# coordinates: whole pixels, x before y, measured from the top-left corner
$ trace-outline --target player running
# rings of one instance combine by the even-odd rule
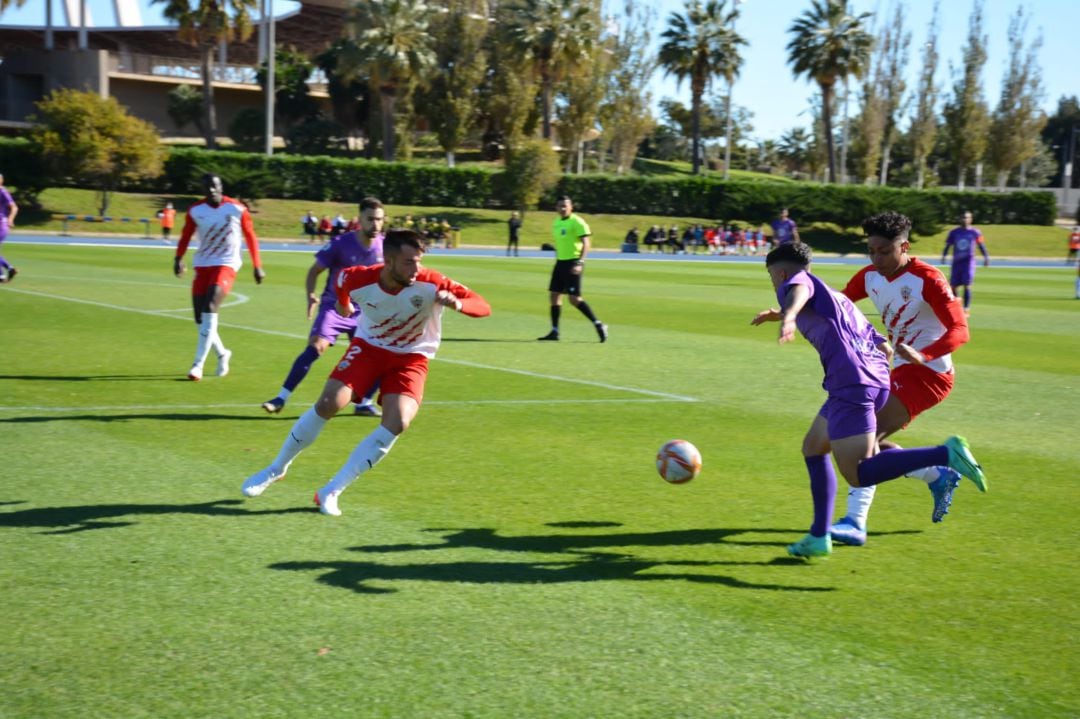
[[[356,306],[362,308],[350,346],[330,376],[318,401],[295,422],[272,464],[248,478],[241,489],[249,498],[262,494],[271,484],[283,478],[297,455],[314,442],[326,424],[358,394],[380,380],[383,414],[380,425],[360,442],[338,472],[315,493],[314,500],[323,514],[340,515],[339,495],[364,472],[374,467],[389,451],[417,414],[422,400],[429,360],[434,357],[441,340],[441,317],[445,306],[469,316],[481,318],[490,314],[490,304],[479,294],[439,273],[420,266],[425,246],[422,235],[412,230],[390,230],[384,240],[385,265],[352,267],[340,272],[336,284],[337,312],[344,317],[353,317]]]
[[[359,229],[333,238],[318,252],[306,278],[307,302],[307,316],[309,320],[315,315],[307,346],[294,362],[278,395],[260,405],[269,414],[280,413],[291,394],[307,375],[313,363],[331,346],[335,344],[340,334],[346,334],[352,340],[357,326],[357,316],[343,317],[335,309],[337,298],[335,284],[338,274],[345,268],[359,265],[372,266],[382,262],[383,225],[385,221],[385,210],[380,200],[368,196],[359,203]],[[367,393],[355,409],[355,414],[367,416],[380,416],[380,411],[372,400],[377,388],[364,388]],[[316,293],[317,277],[328,269],[328,277],[321,299]]]
[[[4,186],[4,178],[0,173],[0,245],[6,239],[10,227],[14,226],[14,221],[19,209],[11,194]],[[19,273],[17,269],[0,256],[0,282],[9,282]]]
[[[971,211],[965,211],[962,216],[962,224],[949,232],[940,261],[944,264],[951,248],[953,255],[950,282],[954,294],[963,296],[963,311],[969,312],[971,297],[971,285],[973,284],[976,268],[975,248],[977,247],[984,259],[984,266],[989,266],[990,260],[982,232],[972,225],[973,217]]]
[[[189,208],[174,259],[174,274],[179,278],[185,271],[183,257],[193,236],[198,233],[199,243],[192,262],[195,274],[192,287],[192,295],[195,321],[199,328],[199,336],[194,362],[187,375],[189,380],[198,381],[203,377],[203,366],[211,348],[217,353],[217,376],[224,377],[229,373],[229,362],[232,352],[225,348],[218,333],[218,316],[221,305],[231,289],[238,269],[242,266],[240,250],[241,235],[246,242],[254,268],[254,280],[260,285],[266,274],[261,267],[258,244],[250,214],[245,206],[236,200],[224,195],[221,178],[215,174],[209,173],[202,177],[207,197]]]
[[[895,443],[881,441],[905,427],[920,414],[942,402],[952,390],[955,376],[951,353],[968,341],[969,334],[963,310],[939,269],[909,255],[911,220],[900,213],[885,212],[867,218],[862,224],[867,240],[871,264],[858,272],[841,292],[853,302],[869,298],[879,312],[890,343],[895,348],[888,400],[877,414],[878,440],[882,449],[896,448]],[[833,540],[852,545],[865,545],[867,521],[876,486],[850,488],[847,499],[847,514],[829,530]],[[959,483],[960,474],[945,466],[921,468],[908,475],[925,480],[934,498],[933,522],[941,522],[951,503],[953,491]]]
[[[751,322],[755,325],[768,321],[780,321],[779,344],[794,341],[796,328],[818,352],[825,374],[823,386],[829,395],[803,440],[803,456],[810,478],[814,517],[809,533],[786,549],[792,556],[819,557],[830,555],[833,546],[829,533],[836,491],[836,479],[829,456],[831,452],[842,475],[852,487],[873,486],[925,466],[948,465],[973,481],[982,491],[986,490],[985,475],[961,437],[950,437],[940,446],[877,452],[876,412],[883,408],[889,396],[888,354],[893,350],[847,297],[835,291],[809,272],[811,249],[802,243],[786,243],[769,252],[765,263],[782,309],[762,311]]]

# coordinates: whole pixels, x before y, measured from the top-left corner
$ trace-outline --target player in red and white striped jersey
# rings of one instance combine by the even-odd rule
[[[869,298],[880,313],[889,342],[895,349],[888,402],[876,416],[880,449],[895,447],[893,443],[882,440],[903,428],[918,415],[943,401],[951,391],[955,379],[951,353],[969,340],[969,334],[962,305],[939,269],[908,254],[911,223],[907,216],[894,212],[884,212],[866,219],[862,224],[867,237],[871,265],[863,268],[849,282],[842,292],[853,301]],[[876,488],[866,487],[849,490],[847,515],[832,527],[833,540],[861,546],[866,540],[866,521]],[[942,521],[960,476],[947,467],[930,467],[908,474],[927,482],[935,499],[933,522]]]
[[[380,426],[361,441],[335,476],[315,493],[315,502],[324,514],[339,515],[338,497],[358,476],[381,461],[418,412],[422,400],[429,359],[434,357],[441,340],[441,316],[447,307],[472,317],[485,317],[492,311],[486,299],[463,285],[421,265],[424,248],[423,236],[412,230],[390,230],[383,242],[384,264],[343,269],[337,280],[338,314],[351,317],[357,308],[361,311],[354,339],[328,380],[317,403],[296,421],[273,463],[245,480],[241,491],[248,497],[258,496],[274,482],[284,477],[296,455],[315,441],[325,424],[347,405],[380,380],[383,412]]]
[[[211,348],[215,350],[218,358],[217,376],[228,375],[231,352],[224,347],[217,330],[220,306],[230,291],[238,269],[242,266],[240,246],[242,237],[246,242],[254,269],[254,279],[259,285],[265,276],[261,266],[258,244],[249,212],[241,203],[224,195],[221,178],[215,174],[208,174],[203,177],[206,194],[205,199],[191,206],[187,211],[185,223],[174,258],[174,274],[179,278],[185,271],[183,257],[193,237],[198,233],[198,246],[192,262],[195,274],[192,289],[192,297],[195,321],[199,328],[199,336],[195,358],[187,377],[195,382],[202,378],[203,366]]]

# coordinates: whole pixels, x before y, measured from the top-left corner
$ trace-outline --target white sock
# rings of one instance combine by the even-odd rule
[[[381,424],[359,443],[340,470],[335,475],[326,486],[329,491],[343,491],[364,472],[372,468],[388,454],[398,437]]]
[[[282,387],[277,396],[283,400],[288,400],[292,393],[292,391]]]
[[[217,313],[203,313],[199,326],[197,349],[193,366],[202,367],[212,347],[219,355],[223,353],[224,349],[218,336],[217,329],[217,323],[218,317]]]
[[[938,479],[941,475],[937,467],[925,467],[908,472],[904,476],[911,478],[919,479],[929,484]]]
[[[210,344],[210,348],[219,356],[223,354],[226,350],[220,338],[218,330],[218,313],[204,313],[202,322],[204,327],[208,329],[208,336]]]
[[[867,521],[869,510],[876,492],[877,485],[872,485],[867,487],[849,488],[847,499],[847,509],[846,516],[856,521],[860,528],[865,529],[867,525]]]
[[[313,406],[299,417],[291,429],[271,467],[280,472],[285,472],[298,454],[315,441],[328,421],[317,414]]]
[[[198,339],[196,352],[193,364],[193,366],[201,368],[204,364],[210,349],[210,332],[207,321],[207,315],[204,314],[198,326]]]

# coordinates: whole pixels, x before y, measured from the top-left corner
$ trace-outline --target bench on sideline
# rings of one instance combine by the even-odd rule
[[[148,218],[132,218],[126,217],[114,218],[110,216],[98,216],[86,215],[82,216],[74,215],[60,215],[53,218],[60,219],[63,223],[60,235],[65,236],[69,235],[69,227],[71,222],[80,221],[94,223],[106,223],[116,221],[123,223],[143,222],[144,227],[144,234],[146,239],[152,239],[150,232],[150,226],[151,220]]]

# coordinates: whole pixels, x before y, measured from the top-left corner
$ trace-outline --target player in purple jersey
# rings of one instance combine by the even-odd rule
[[[832,546],[829,533],[837,484],[829,454],[830,450],[842,475],[852,487],[873,486],[925,466],[948,465],[973,481],[984,492],[986,487],[985,477],[963,438],[952,436],[939,446],[878,452],[876,414],[884,405],[889,393],[888,359],[893,349],[851,301],[808,272],[813,253],[804,243],[786,243],[772,250],[766,257],[766,266],[782,308],[762,311],[752,321],[753,326],[769,321],[780,321],[779,344],[794,341],[796,328],[818,352],[825,374],[823,386],[828,396],[803,440],[803,455],[810,479],[814,518],[807,536],[786,548],[792,556],[817,557],[830,555]]]
[[[4,178],[0,173],[0,245],[6,239],[10,227],[14,225],[14,220],[18,212],[18,207],[9,191],[4,186]],[[16,276],[18,270],[0,255],[0,282],[8,282]]]
[[[788,208],[782,208],[778,219],[770,223],[773,230],[774,243],[778,246],[784,244],[801,241],[795,222],[789,218]]]
[[[354,266],[370,266],[383,262],[382,246],[385,211],[381,202],[371,196],[360,201],[359,230],[337,235],[315,254],[315,260],[308,272],[306,282],[308,308],[307,315],[310,320],[315,315],[307,347],[296,359],[277,396],[263,403],[261,407],[271,415],[281,412],[288,398],[308,373],[312,365],[336,340],[341,333],[353,338],[357,322],[356,317],[362,309],[351,317],[343,317],[335,309],[337,298],[334,282],[342,269]],[[356,406],[355,414],[378,417],[381,413],[372,400],[379,386],[375,385]],[[318,276],[327,269],[329,273],[321,298],[315,293]]]
[[[975,248],[979,249],[984,259],[984,266],[989,266],[990,260],[984,238],[979,230],[972,226],[973,216],[971,211],[965,211],[962,216],[962,223],[960,227],[955,228],[948,234],[941,260],[944,264],[951,248],[953,253],[950,281],[954,294],[962,296],[965,313],[969,310],[971,292],[976,266]]]

